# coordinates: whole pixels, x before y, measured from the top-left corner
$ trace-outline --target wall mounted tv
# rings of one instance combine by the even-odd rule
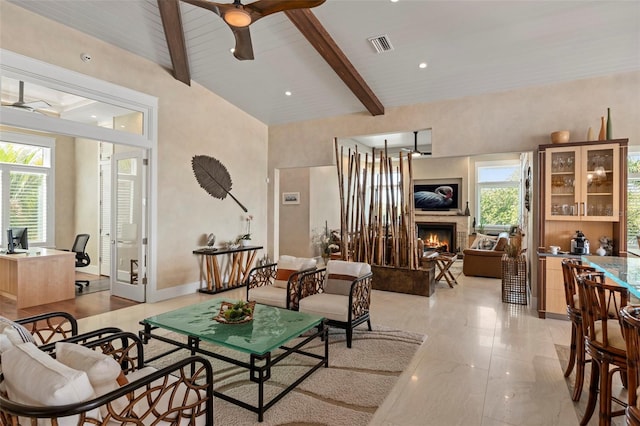
[[[446,179],[414,181],[414,206],[416,210],[429,211],[442,211],[459,210],[461,206],[460,189],[461,191],[461,178],[455,178],[451,179]]]

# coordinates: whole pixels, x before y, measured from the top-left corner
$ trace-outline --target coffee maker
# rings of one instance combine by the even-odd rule
[[[589,241],[581,231],[577,230],[574,236],[571,241],[571,254],[588,255],[589,253]]]

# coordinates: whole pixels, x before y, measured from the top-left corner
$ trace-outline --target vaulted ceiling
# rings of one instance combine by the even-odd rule
[[[270,125],[350,114],[378,115],[388,108],[592,77],[640,69],[640,1],[515,1],[329,0],[318,7],[271,14],[250,25],[255,60],[238,61],[229,50],[236,44],[232,32],[220,17],[208,10],[177,0],[159,0],[163,10],[177,16],[184,35],[184,50],[172,61],[157,0],[9,0],[15,4],[153,61],[186,82],[197,82],[263,122]],[[386,34],[393,50],[377,54],[368,39]],[[418,68],[421,62],[429,64],[426,68]]]

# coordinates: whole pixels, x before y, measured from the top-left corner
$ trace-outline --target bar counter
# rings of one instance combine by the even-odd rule
[[[582,261],[586,264],[604,272],[606,276],[618,284],[629,289],[630,293],[637,298],[640,298],[640,258],[634,257],[598,256],[582,256]]]

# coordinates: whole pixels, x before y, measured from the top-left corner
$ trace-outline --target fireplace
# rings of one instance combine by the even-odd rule
[[[416,224],[418,238],[422,239],[426,251],[430,251],[451,252],[455,253],[458,249],[456,242],[457,233],[456,232],[456,223],[436,222],[421,222]]]

